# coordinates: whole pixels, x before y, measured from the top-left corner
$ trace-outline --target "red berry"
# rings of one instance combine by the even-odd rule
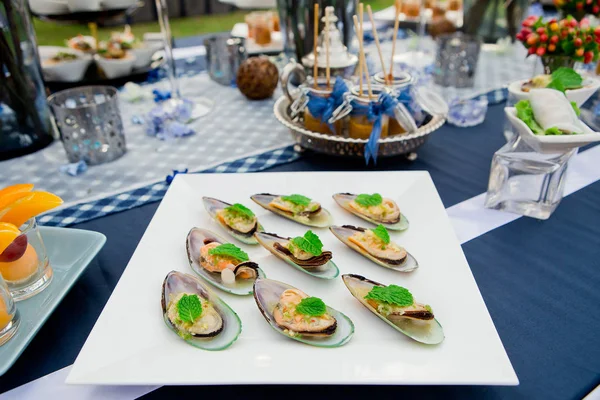
[[[548,51],[550,52],[554,52],[556,49],[556,45],[554,44],[549,44],[548,47]]]
[[[527,39],[527,44],[531,46],[535,45],[538,41],[538,39],[537,35],[533,34],[531,34]]]
[[[541,34],[540,39],[541,42],[547,42],[548,38],[548,36],[544,33],[545,34]]]
[[[573,28],[577,27],[578,26],[578,22],[574,19],[573,18],[570,22],[570,26]]]
[[[586,64],[592,61],[594,57],[594,55],[592,51],[589,51],[584,53],[584,63]]]
[[[524,40],[524,37],[522,33],[520,31],[518,34],[517,32],[516,38],[517,40],[522,41]]]
[[[580,48],[575,51],[575,55],[578,57],[582,57],[584,54],[584,49],[582,48]]]
[[[600,13],[600,6],[596,5],[595,4],[592,8],[592,12],[595,14],[596,14]]]
[[[539,47],[536,52],[537,55],[541,57],[542,56],[546,53],[546,49],[543,47]]]
[[[575,47],[581,47],[583,43],[581,39],[582,38],[575,38],[573,44],[574,42]]]
[[[559,37],[557,35],[553,35],[550,39],[550,42],[554,44],[555,44],[559,41]]]
[[[584,8],[584,4],[582,3],[578,3],[577,2],[576,7],[578,10],[582,10]]]
[[[19,235],[0,255],[0,262],[13,262],[21,258],[25,252],[27,248],[28,241],[26,235]]]
[[[598,26],[596,26],[594,30],[594,32],[596,35],[600,35],[600,25]]]
[[[544,27],[540,27],[536,29],[536,32],[541,35],[542,34],[546,32],[545,28]]]
[[[528,35],[532,33],[532,30],[528,28],[523,28],[521,32],[525,34],[523,35]],[[599,31],[600,33],[600,26],[598,26]]]
[[[592,0],[586,0],[586,4],[588,4],[588,5],[592,3]]]
[[[591,43],[593,39],[592,36],[586,36],[585,38],[585,42],[587,43]]]
[[[535,53],[536,53],[537,49],[538,48],[532,47],[531,46],[528,50],[528,54],[531,55]]]

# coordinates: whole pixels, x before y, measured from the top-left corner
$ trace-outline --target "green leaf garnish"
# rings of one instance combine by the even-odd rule
[[[218,246],[214,248],[210,249],[208,253],[211,255],[220,256],[224,256],[232,258],[239,261],[244,262],[249,260],[248,254],[233,244],[229,243],[225,243]]]
[[[177,307],[179,318],[183,322],[185,322],[193,324],[202,314],[202,305],[200,300],[197,295],[190,295],[184,294],[177,303]]]
[[[580,117],[581,113],[581,111],[576,102],[572,101],[570,102],[577,116]]]
[[[358,204],[365,207],[376,206],[381,204],[383,199],[381,195],[377,193],[375,193],[371,195],[367,194],[360,194],[356,197],[354,201]]]
[[[323,246],[322,242],[316,234],[309,230],[305,234],[303,237],[296,237],[291,240],[292,243],[300,249],[312,255],[317,256],[321,255]]]
[[[371,230],[378,238],[386,244],[390,244],[390,238],[389,233],[385,227],[381,224],[376,227],[376,228]]]
[[[556,90],[565,93],[566,89],[564,85],[561,80],[558,80],[554,79],[545,87],[547,88]]]
[[[291,194],[293,195],[285,196],[281,196],[282,200],[290,202],[294,204],[303,206],[307,206],[311,203],[311,199],[305,196],[297,194]]]
[[[536,122],[532,108],[528,100],[522,100],[517,102],[515,106],[517,113],[517,117],[523,121],[532,131],[535,134],[544,134],[543,128]]]
[[[560,82],[564,89],[573,89],[580,88],[583,83],[583,79],[581,75],[571,68],[565,67],[561,67],[552,73],[552,80],[550,84],[553,82]]]
[[[300,303],[296,306],[296,312],[304,315],[311,316],[321,316],[325,314],[327,310],[326,311],[326,306],[324,302],[320,298],[314,297],[308,297],[303,299],[302,299]]]
[[[425,308],[428,312],[433,313],[432,309],[430,305],[425,305]]]
[[[395,285],[390,285],[386,287],[380,286],[374,286],[370,292],[365,297],[365,299],[372,300],[379,302],[390,304],[402,307],[406,307],[412,305],[414,302],[413,296],[408,289]]]
[[[238,203],[234,204],[225,208],[226,211],[240,216],[244,218],[251,219],[256,215],[249,209],[243,205]]]

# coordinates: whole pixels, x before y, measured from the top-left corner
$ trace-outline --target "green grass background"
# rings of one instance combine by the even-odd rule
[[[171,19],[171,29],[174,37],[184,37],[217,32],[226,32],[231,30],[236,22],[244,22],[244,16],[250,11],[246,10],[242,11],[240,10],[228,14],[210,15],[196,17],[178,18]],[[36,18],[34,24],[39,45],[48,45],[63,46],[68,38],[81,34],[90,34],[86,25],[70,24],[64,24],[40,20]],[[133,32],[140,37],[146,32],[159,32],[160,29],[157,22],[151,22],[149,23],[140,23],[132,25]],[[385,8],[393,4],[393,0],[370,0],[363,3],[370,4],[374,11]],[[105,27],[99,29],[99,36],[100,40],[107,39],[112,31],[121,30],[121,27]],[[365,19],[368,18],[365,11]]]

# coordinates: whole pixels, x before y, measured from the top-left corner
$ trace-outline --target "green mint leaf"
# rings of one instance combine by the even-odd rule
[[[291,240],[293,244],[303,251],[304,251],[315,256],[318,256],[322,254],[323,245],[321,241],[318,236],[309,230],[305,233],[304,237],[296,237]]]
[[[249,261],[249,257],[248,254],[233,244],[229,243],[225,243],[218,246],[209,250],[210,255],[220,256],[224,256],[229,257],[242,262]]]
[[[225,208],[226,211],[243,217],[248,219],[252,219],[255,215],[252,211],[243,205],[238,203],[237,203]]]
[[[382,286],[374,286],[370,292],[364,298],[401,307],[406,307],[415,303],[412,295],[408,289],[395,285],[390,285],[386,287]]]
[[[390,238],[389,233],[385,227],[381,224],[376,227],[376,228],[371,230],[378,238],[386,244],[390,244]]]
[[[425,308],[428,312],[433,313],[432,309],[430,305],[425,305]]]
[[[296,306],[296,312],[304,315],[311,316],[321,316],[325,314],[327,310],[324,302],[320,299],[316,297],[308,297],[303,299],[302,299],[300,303]]]
[[[578,107],[576,102],[572,101],[570,102],[577,116],[580,117],[581,111],[579,107]]]
[[[581,87],[583,83],[583,78],[576,71],[571,68],[561,67],[552,73],[552,81],[559,81],[565,89],[575,89]]]
[[[367,194],[360,194],[356,197],[354,201],[358,204],[365,207],[376,206],[381,204],[382,202],[382,197],[380,194],[376,193],[371,195]]]
[[[184,294],[177,303],[177,307],[179,318],[181,321],[193,324],[202,314],[202,305],[200,300],[197,295],[190,295]]]
[[[562,81],[557,79],[552,79],[552,81],[545,87],[551,89],[552,89],[565,93],[566,89]]]
[[[517,117],[523,121],[532,131],[535,134],[544,134],[544,130],[535,120],[532,108],[528,100],[522,100],[517,102],[515,106],[517,113]]]
[[[307,206],[311,203],[311,199],[305,196],[297,194],[291,194],[293,195],[286,196],[282,196],[281,198],[282,200],[290,202],[294,204],[303,206]]]

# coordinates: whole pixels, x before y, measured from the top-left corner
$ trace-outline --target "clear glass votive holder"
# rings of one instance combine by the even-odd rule
[[[84,86],[57,92],[48,98],[48,103],[51,108],[53,116],[70,163],[78,162],[83,160],[90,165],[96,165],[115,160],[126,153],[126,143],[118,100],[118,92],[116,88],[108,86]]]
[[[476,72],[481,45],[481,41],[477,38],[473,36],[460,33],[451,33],[453,34],[440,35],[436,40],[438,48],[435,63],[434,80],[436,84],[444,87],[467,88],[474,86]]]
[[[53,275],[53,271],[50,265],[46,249],[35,218],[30,218],[20,229],[22,234],[9,246],[21,246],[26,248],[19,259],[7,262],[0,262],[0,272],[10,291],[15,301],[20,301],[30,298],[44,290],[51,282]]]
[[[13,299],[6,283],[0,274],[0,346],[6,343],[16,332],[20,323],[20,317]]]
[[[228,86],[236,86],[236,82],[238,71],[240,66],[247,58],[247,53],[244,38],[240,38],[227,36],[213,36],[204,40],[204,44],[206,48],[206,56],[207,68],[210,78],[216,82]]]
[[[523,140],[519,135],[515,134],[508,143],[498,150],[493,157],[487,194],[484,207],[531,217],[544,220],[549,218],[559,204],[563,197],[568,163],[572,156],[577,153],[577,148],[571,150],[564,153],[546,154],[537,152]]]

